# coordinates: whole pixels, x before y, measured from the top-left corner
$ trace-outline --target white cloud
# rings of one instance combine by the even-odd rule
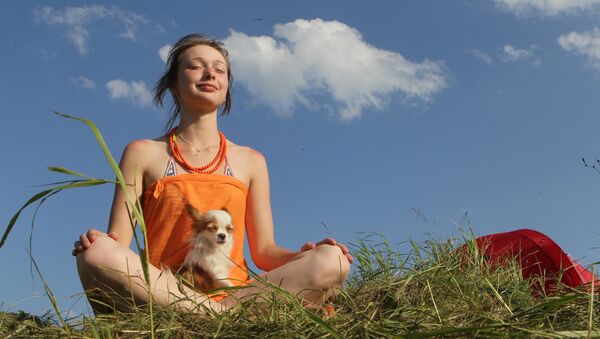
[[[521,17],[533,15],[550,16],[556,16],[560,14],[570,14],[589,9],[599,4],[600,4],[600,0],[495,0],[497,6],[502,9],[513,13],[516,15]]]
[[[114,79],[116,80],[111,80],[106,83],[106,87],[108,88],[111,100],[126,100],[134,105],[142,107],[149,106],[152,102],[152,95],[151,90],[147,88],[145,82],[141,81],[132,81],[129,83],[120,79]]]
[[[427,60],[413,62],[406,59],[399,53],[376,48],[364,41],[359,31],[338,21],[300,20],[274,26],[274,36],[250,36],[233,30],[224,42],[229,51],[236,81],[240,81],[257,100],[272,107],[278,115],[291,115],[297,103],[312,108],[321,105],[318,101],[330,96],[339,106],[339,117],[348,120],[360,117],[366,108],[381,109],[390,96],[396,93],[402,94],[405,99],[412,100],[430,101],[437,92],[446,87],[448,74],[443,62]]]
[[[119,35],[120,37],[134,41],[137,41],[137,32],[140,25],[147,23],[147,19],[141,15],[131,12],[126,11],[114,6],[110,8],[101,5],[85,6],[77,7],[67,7],[63,9],[55,9],[49,6],[37,7],[33,10],[35,20],[50,25],[62,26],[66,28],[65,34],[78,49],[80,55],[86,54],[89,50],[88,41],[90,37],[90,33],[88,29],[89,25],[95,22],[104,20],[118,23],[123,27],[123,31]]]
[[[580,33],[573,32],[559,36],[558,42],[564,50],[586,56],[589,65],[600,72],[600,29],[594,27],[594,30]]]
[[[503,46],[502,50],[503,56],[506,61],[517,61],[531,58],[533,56],[535,45],[533,45],[528,49],[518,49],[509,44]]]
[[[505,62],[509,62],[530,61],[532,66],[537,67],[541,64],[541,58],[534,58],[535,50],[539,49],[536,45],[532,45],[527,49],[519,49],[509,44],[502,46],[501,53],[501,57]]]
[[[165,64],[167,61],[168,55],[170,50],[172,47],[173,46],[168,44],[161,47],[158,52],[160,58]]]
[[[493,65],[493,58],[488,54],[480,50],[476,49],[467,49],[466,52],[471,55],[475,57],[485,63],[489,65]]]
[[[93,89],[97,88],[95,82],[83,76],[77,76],[79,77],[74,77],[70,78],[70,82],[80,87],[86,88],[89,89]]]

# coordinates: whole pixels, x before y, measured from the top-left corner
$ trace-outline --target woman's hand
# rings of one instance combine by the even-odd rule
[[[347,259],[349,263],[353,263],[353,258],[351,254],[349,252],[348,247],[340,243],[337,243],[335,239],[331,238],[326,238],[316,243],[308,242],[304,244],[301,248],[301,252],[307,251],[315,248],[318,246],[326,244],[329,245],[337,246],[341,249],[342,253]]]
[[[93,242],[100,236],[107,236],[111,238],[116,241],[118,241],[119,237],[117,233],[105,233],[94,229],[90,229],[79,237],[79,240],[75,241],[74,245],[74,249],[72,251],[72,255],[75,256],[83,252],[88,249]]]

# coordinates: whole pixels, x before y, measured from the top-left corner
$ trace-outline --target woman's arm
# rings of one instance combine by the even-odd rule
[[[107,233],[92,229],[81,235],[78,241],[75,242],[74,248],[72,253],[74,256],[84,251],[95,241],[98,236],[108,236],[129,248],[133,236],[132,222],[136,221],[132,214],[128,211],[127,199],[125,193],[121,188],[119,184],[116,184],[110,215],[108,229]],[[144,156],[148,149],[147,141],[141,140],[137,140],[127,145],[124,151],[119,165],[124,177],[125,181],[128,185],[128,193],[131,199],[139,199],[143,191],[144,159],[148,158]]]
[[[288,262],[301,252],[313,249],[317,246],[326,244],[339,246],[343,253],[351,264],[353,259],[345,245],[338,243],[330,237],[316,243],[308,242],[303,245],[299,252],[286,249],[276,245],[274,238],[274,231],[270,201],[270,196],[269,179],[266,161],[263,155],[251,149],[247,163],[250,171],[250,179],[249,192],[246,209],[246,226],[250,250],[253,260],[257,267],[268,272]]]
[[[130,246],[133,237],[135,218],[129,205],[127,199],[127,194],[134,203],[143,195],[145,162],[148,158],[150,154],[149,149],[148,140],[137,140],[127,145],[123,153],[119,166],[128,188],[125,192],[120,185],[116,185],[110,214],[108,230],[108,234],[116,234],[120,243],[128,247]]]
[[[269,179],[266,161],[262,154],[251,149],[246,160],[250,175],[249,190],[246,207],[246,227],[251,255],[256,266],[265,271],[269,271],[286,263],[299,253],[285,249],[276,245],[274,237],[272,214],[270,202]]]

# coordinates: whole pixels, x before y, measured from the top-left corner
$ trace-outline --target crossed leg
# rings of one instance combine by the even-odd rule
[[[192,311],[205,310],[200,305],[218,312],[231,308],[244,298],[258,296],[266,292],[268,283],[273,284],[301,298],[310,304],[318,305],[333,295],[335,289],[340,288],[349,274],[349,263],[338,246],[322,245],[313,249],[299,254],[289,262],[271,271],[261,274],[258,279],[252,280],[248,287],[234,291],[220,303],[210,299],[207,295],[181,284],[175,276],[169,272],[149,265],[153,302],[162,305],[173,305],[184,311]],[[97,238],[87,250],[77,255],[77,266],[82,284],[96,313],[104,313],[111,309],[128,310],[133,306],[148,303],[148,288],[145,281],[139,255],[109,237],[103,236]]]

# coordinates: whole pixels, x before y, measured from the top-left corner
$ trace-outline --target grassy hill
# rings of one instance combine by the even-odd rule
[[[452,241],[442,242],[430,241],[419,245],[413,244],[412,251],[403,254],[392,248],[380,237],[373,235],[359,241],[353,252],[358,262],[348,282],[333,303],[334,312],[303,308],[298,300],[274,288],[271,300],[247,300],[240,306],[226,313],[197,315],[180,313],[167,308],[153,308],[154,327],[150,326],[148,308],[138,308],[133,313],[108,315],[92,318],[83,316],[62,321],[48,315],[35,317],[24,313],[0,313],[0,337],[60,337],[129,338],[150,337],[153,330],[156,337],[194,338],[199,337],[394,337],[490,337],[589,337],[600,336],[600,326],[598,294],[561,286],[550,295],[539,289],[532,289],[532,284],[543,287],[543,283],[523,280],[519,266],[514,262],[492,270],[479,254],[471,239],[459,252]]]

